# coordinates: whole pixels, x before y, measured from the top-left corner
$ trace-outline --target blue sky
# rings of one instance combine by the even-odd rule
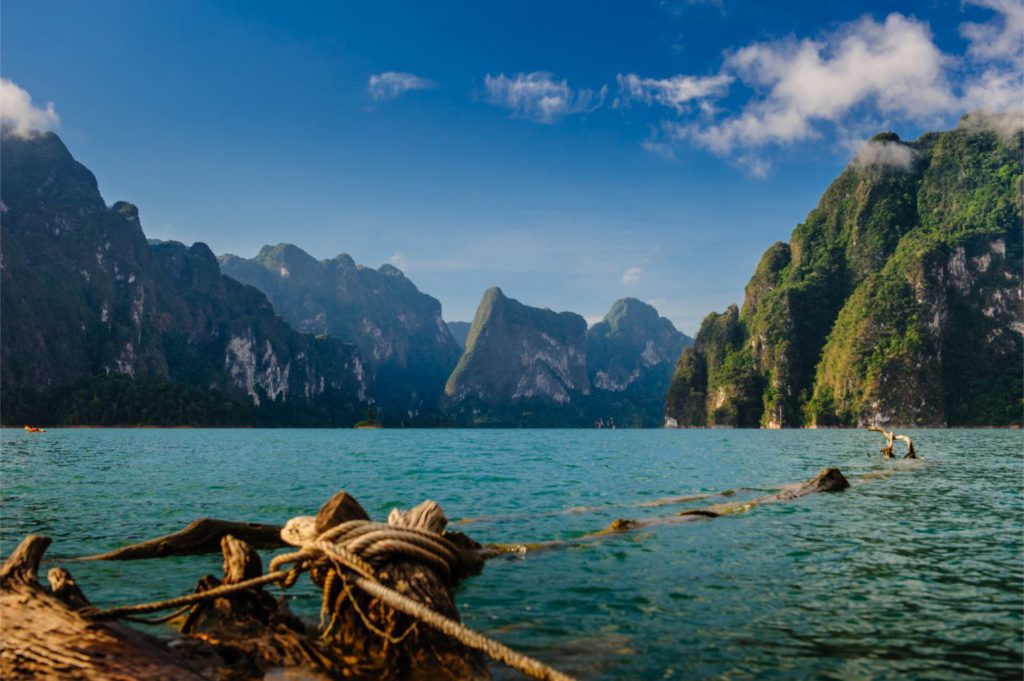
[[[264,243],[292,242],[323,259],[345,251],[365,265],[396,264],[422,289],[441,299],[447,320],[470,320],[484,288],[495,285],[527,304],[579,312],[592,321],[623,295],[651,301],[682,330],[693,334],[705,314],[742,300],[742,289],[766,246],[787,238],[868,136],[886,128],[912,139],[925,130],[950,128],[964,110],[1021,108],[1021,1],[841,3],[696,1],[458,3],[76,2],[5,0],[0,11],[0,66],[4,119],[57,130],[76,157],[95,172],[107,203],[122,199],[138,204],[147,236],[208,243],[215,252],[253,256]]]

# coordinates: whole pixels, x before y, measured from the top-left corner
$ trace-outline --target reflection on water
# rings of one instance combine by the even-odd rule
[[[811,477],[824,466],[840,467],[854,486],[842,494],[813,496],[704,522],[660,525],[546,552],[498,558],[459,588],[457,602],[467,623],[583,678],[795,677],[1020,676],[1024,660],[1024,519],[1022,434],[1018,431],[914,431],[922,461],[881,460],[878,435],[855,431],[322,431],[54,430],[38,436],[7,429],[2,434],[2,549],[5,554],[28,531],[53,536],[50,559],[95,553],[178,529],[199,515],[278,523],[293,515],[311,513],[337,489],[348,489],[379,520],[392,508],[433,498],[476,539],[487,542],[532,542],[575,539],[605,527],[617,518],[655,518],[723,502],[741,502]],[[102,606],[173,596],[191,589],[201,574],[219,572],[220,559],[210,556],[121,563],[66,563],[90,598]],[[293,608],[313,614],[319,603],[309,586],[294,591]]]

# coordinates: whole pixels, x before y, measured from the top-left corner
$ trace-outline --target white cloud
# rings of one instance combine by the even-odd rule
[[[981,110],[988,112],[1002,112],[1015,111],[1019,114],[1024,106],[1024,69],[1008,70],[988,69],[974,80],[966,85],[962,100],[962,108],[967,111]]]
[[[643,78],[633,73],[624,75],[618,73],[617,80],[620,91],[620,98],[616,100],[616,104],[625,105],[632,101],[639,101],[649,105],[656,103],[675,109],[678,114],[688,110],[695,101],[706,107],[706,100],[719,98],[725,95],[734,77],[727,74],[720,74],[706,77],[679,75],[668,78]]]
[[[17,136],[28,137],[36,133],[47,131],[59,124],[59,118],[52,102],[47,103],[45,110],[33,106],[29,93],[8,79],[0,79],[0,124],[10,127]]]
[[[927,23],[894,12],[880,22],[868,15],[817,37],[754,43],[726,54],[721,72],[716,77],[679,75],[659,80],[632,74],[618,76],[622,106],[632,101],[661,104],[674,110],[678,117],[662,121],[642,147],[671,160],[682,143],[697,146],[729,158],[753,176],[764,177],[771,169],[771,149],[830,136],[837,147],[857,148],[861,162],[904,168],[909,161],[904,146],[861,148],[865,135],[900,122],[944,126],[950,114],[966,111],[986,112],[973,122],[1004,132],[1020,129],[1024,116],[1024,6],[1023,0],[964,0],[993,12],[987,23],[963,23],[959,29],[969,44],[964,56],[945,55],[934,43]],[[740,82],[751,94],[739,109],[724,114],[714,105]]]
[[[862,144],[855,157],[853,163],[861,168],[872,167],[885,168],[899,170],[909,170],[915,161],[919,157],[919,153],[909,146],[898,142],[870,140]]]
[[[626,268],[622,275],[621,279],[622,283],[628,286],[637,283],[643,274],[643,268],[636,266],[631,266]]]
[[[960,27],[961,35],[969,41],[968,54],[979,61],[994,61],[1001,60],[1019,64],[1024,50],[1024,4],[1018,0],[967,0],[966,4],[974,5],[993,10],[998,15],[994,20],[984,23],[964,22]]]
[[[1004,112],[997,112],[979,111],[972,113],[961,121],[958,127],[971,128],[979,128],[993,131],[1007,140],[1012,140],[1013,136],[1024,132],[1024,107],[1019,106],[1015,109]]]
[[[759,179],[763,179],[767,177],[771,171],[772,165],[771,161],[761,155],[753,153],[742,154],[737,160],[738,165],[746,171],[750,175]]]
[[[368,89],[371,97],[376,101],[382,101],[394,99],[408,91],[433,89],[437,86],[431,79],[418,76],[411,73],[389,71],[373,75],[369,78]]]
[[[927,24],[893,13],[882,24],[867,16],[817,40],[790,40],[752,44],[727,57],[726,64],[745,84],[768,93],[747,103],[742,112],[710,125],[691,124],[679,127],[676,134],[722,155],[739,148],[791,143],[819,137],[821,122],[840,125],[862,105],[872,105],[880,113],[918,121],[951,111],[957,104],[945,75],[946,58],[933,43]]]
[[[501,73],[497,76],[485,75],[485,85],[490,103],[510,109],[516,116],[548,124],[556,122],[566,115],[589,112],[601,106],[607,93],[607,87],[603,86],[597,93],[590,89],[579,89],[574,91],[568,84],[566,80],[556,81],[549,72],[532,72],[527,74],[520,73],[510,78]]]
[[[969,42],[968,55],[981,71],[967,81],[963,89],[962,108],[969,111],[1002,112],[1012,112],[1019,118],[1024,115],[1024,3],[1019,0],[971,0],[970,4],[993,10],[996,15],[986,23],[965,23],[960,26],[961,33]],[[1003,116],[1000,125],[1005,128],[1008,120]]]
[[[403,254],[399,252],[395,252],[389,259],[390,264],[391,264],[404,272],[406,271],[408,263],[406,258]]]

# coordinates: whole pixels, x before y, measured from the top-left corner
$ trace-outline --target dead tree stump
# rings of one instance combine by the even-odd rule
[[[467,679],[490,678],[483,655],[464,646],[438,631],[414,621],[358,589],[335,573],[314,575],[325,590],[327,643],[338,651],[338,657],[359,660],[361,666],[358,672],[372,678],[413,679]],[[389,526],[424,529],[439,534],[443,533],[460,548],[461,573],[452,575],[450,581],[430,567],[399,555],[389,556],[377,567],[376,576],[381,583],[454,620],[460,619],[450,588],[459,579],[480,566],[480,546],[463,535],[445,533],[447,520],[440,506],[432,501],[426,501],[408,511],[393,510],[389,517]],[[341,492],[324,505],[317,517],[317,531],[321,532],[346,521],[367,519],[365,512],[354,500],[340,505],[336,500],[345,493]],[[319,523],[328,514],[330,523]]]
[[[887,431],[878,426],[869,426],[866,430],[881,433],[887,440],[886,444],[881,451],[886,459],[892,458],[893,454],[894,441],[901,441],[906,445],[907,451],[904,458],[917,459],[913,443],[910,437],[905,435],[898,435],[893,432]]]
[[[312,641],[313,637],[299,619],[292,614],[283,600],[276,599],[259,586],[247,590],[200,603],[192,607],[180,626],[182,634],[200,638],[213,645],[225,659],[230,660],[235,673],[262,675],[269,667],[304,667],[319,672],[338,672],[340,661],[332,661],[318,651]],[[196,588],[198,593],[223,584],[236,584],[263,575],[262,563],[258,553],[245,542],[229,535],[222,538],[221,543],[224,559],[222,580],[210,575],[201,578]]]

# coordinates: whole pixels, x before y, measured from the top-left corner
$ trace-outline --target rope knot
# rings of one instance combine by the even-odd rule
[[[316,530],[316,519],[311,516],[299,516],[289,520],[281,532],[282,539],[290,545],[298,547],[300,551],[274,558],[269,568],[272,572],[287,563],[320,558],[326,558],[362,576],[376,581],[375,566],[387,562],[388,558],[398,557],[417,562],[432,569],[449,585],[460,570],[459,551],[451,541],[439,533],[420,528],[402,527],[366,520],[351,520],[343,522],[318,534]]]

